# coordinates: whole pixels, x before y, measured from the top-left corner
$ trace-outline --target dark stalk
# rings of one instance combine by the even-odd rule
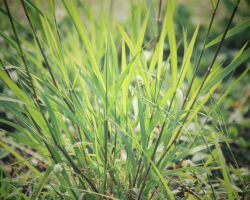
[[[139,174],[139,172],[141,165],[143,153],[142,154],[142,155],[139,161],[139,164],[137,170],[135,179],[133,185],[133,187],[135,187],[136,181]]]
[[[46,147],[49,151],[54,162],[57,164],[57,162],[54,155],[51,150],[47,142],[43,139],[42,140],[44,143]],[[37,130],[41,137],[43,136],[37,124],[33,118],[32,116],[31,118]]]
[[[54,188],[53,189],[56,193],[61,199],[65,199],[64,198],[53,186],[49,181],[48,184],[52,187],[50,188]],[[76,196],[75,196],[76,198],[78,197]]]
[[[218,0],[216,7],[214,10],[209,26],[205,39],[203,45],[202,50],[199,57],[197,64],[196,64],[194,72],[189,86],[188,91],[186,95],[182,106],[182,111],[184,107],[187,100],[193,84],[193,82],[197,72],[201,59],[205,50],[205,48],[209,34],[213,23],[216,12],[219,4],[220,0]]]
[[[144,178],[143,184],[139,194],[138,198],[139,200],[142,194],[142,192],[146,184],[146,181],[149,175],[149,171],[150,171],[152,165],[150,161],[148,169]],[[153,153],[151,157],[151,159],[152,161],[154,157],[159,143],[161,137],[164,129],[165,127],[165,123],[166,125],[165,121],[164,121],[159,137],[156,143],[156,145],[154,149]]]
[[[48,128],[55,143],[57,146],[57,141],[53,134],[53,133],[49,124],[44,114],[41,106],[38,99],[33,82],[27,65],[23,51],[21,47],[19,39],[13,22],[8,5],[6,1],[7,0],[4,0],[4,1],[6,8],[11,24],[13,31],[15,35],[16,41],[18,45],[19,50],[21,54],[21,57],[27,73],[28,74],[28,78],[32,89],[35,100],[38,106],[45,121]]]
[[[58,145],[57,146],[62,152],[67,159],[70,163],[72,167],[76,173],[81,175],[87,182],[96,193],[100,193],[99,192],[92,182],[86,177],[78,167],[73,161],[68,154],[66,150],[62,147]]]
[[[117,135],[116,124],[113,126],[115,126],[114,129],[115,134],[114,145],[114,150],[113,151],[114,155],[113,159],[113,163],[115,166],[116,156],[116,151],[117,143],[116,145],[117,139]],[[115,110],[115,114],[114,112],[115,116],[114,115],[115,118],[115,124],[117,122],[116,109]],[[113,183],[114,183],[112,180],[111,187],[111,192],[110,192],[112,195],[113,187]],[[115,109],[116,107],[116,102],[115,104]]]
[[[169,106],[166,117],[165,118],[163,125],[158,138],[156,142],[156,144],[152,155],[151,158],[152,162],[154,159],[154,157],[160,141],[163,133],[163,131],[166,125],[166,120],[170,112],[170,110],[172,106],[174,98],[176,94],[176,90],[179,84],[179,80],[178,82],[175,90],[175,94],[174,92],[173,97]],[[143,184],[141,189],[139,195],[138,199],[140,199],[140,197],[144,188],[146,185],[146,181],[149,175],[149,172],[152,165],[150,161],[150,163],[148,169],[145,176],[144,176],[143,180]]]
[[[42,140],[44,143],[47,149],[48,149],[51,156],[53,160],[56,164],[58,163],[55,157],[48,144],[47,141],[42,138]],[[33,122],[37,130],[41,137],[42,137],[42,134],[37,124],[33,118],[32,116],[31,119]],[[56,188],[52,187],[58,195],[62,197],[55,189]],[[73,190],[72,191],[72,192],[75,197],[76,199],[77,197],[77,196]],[[49,182],[48,183],[51,185]]]
[[[45,55],[43,51],[39,40],[38,39],[37,35],[33,26],[27,10],[25,5],[24,0],[21,0],[22,5],[26,16],[28,20],[31,27],[33,33],[38,44],[39,48],[41,52],[45,62],[48,67],[50,75],[51,75],[53,82],[53,83],[57,89],[59,89],[54,77],[52,71]]]
[[[161,10],[162,0],[160,0],[158,10],[157,25],[156,33],[154,47],[154,51],[156,48],[156,46],[158,38],[159,32],[160,18]]]
[[[26,62],[23,51],[22,50],[19,40],[17,35],[16,30],[14,26],[14,25],[10,12],[9,8],[7,4],[6,0],[4,0],[4,3],[9,17],[13,31],[15,35],[19,50],[21,54],[22,59],[26,69],[29,79],[33,92],[34,95],[36,100],[38,101],[38,100],[34,87],[32,80],[32,78],[29,72]]]
[[[104,180],[104,194],[106,194],[106,189],[107,173],[106,175],[108,164],[108,158],[107,160],[108,149],[107,144],[108,146],[108,122],[107,118],[108,104],[108,72],[109,58],[108,60],[109,55],[110,33],[110,15],[109,17],[108,32],[107,41],[108,39],[107,44],[106,54],[105,65],[106,65],[105,70],[106,70],[105,72],[106,80],[105,78],[106,85],[105,100],[105,104],[104,129],[104,161],[105,159],[104,167],[104,171],[105,175]],[[110,6],[112,5],[112,1],[110,5]],[[110,8],[111,11],[111,7]],[[111,135],[110,136],[111,138]]]
[[[84,156],[85,161],[88,169],[90,172],[90,166],[89,166],[86,154],[86,150],[84,149],[82,145],[81,144],[81,148],[80,148],[82,152],[81,152]],[[82,138],[79,126],[77,126],[77,129],[76,132],[77,130],[80,138],[80,141],[83,141]],[[73,102],[72,91],[73,90],[69,89],[69,92],[72,103]],[[76,111],[75,110],[76,110],[75,108],[73,114],[74,113],[76,116]],[[74,125],[72,121],[73,126],[75,126],[75,123]],[[79,138],[78,139],[79,141]]]
[[[221,47],[232,21],[237,10],[238,6],[235,6],[235,7],[229,21],[225,31],[218,47],[214,57],[209,68],[208,67],[208,71],[200,87],[192,104],[189,110],[191,110],[198,97],[198,96],[206,81],[208,76],[211,71],[215,61],[217,57]],[[164,153],[166,153],[176,141],[183,126],[186,120],[190,113],[188,112],[185,117],[174,139],[171,143],[170,145]],[[138,200],[139,199],[146,184],[146,180],[149,174],[149,173],[151,166],[151,162],[150,164],[145,177],[144,178],[143,184],[139,194]],[[166,122],[164,120],[164,123],[158,139],[152,156],[151,158],[153,161],[154,155],[155,153],[161,137]],[[173,100],[172,98],[171,105],[172,105]],[[164,154],[163,155],[164,157]]]
[[[205,40],[203,44],[202,50],[199,57],[198,61],[195,67],[194,73],[191,80],[188,90],[188,91],[184,99],[184,101],[181,109],[183,110],[183,109],[188,98],[189,94],[191,90],[192,85],[200,63],[202,57],[205,50],[205,48],[209,34],[213,23],[216,12],[219,4],[220,0],[218,0],[216,7],[214,10],[212,17],[210,21],[209,27],[206,35]],[[167,151],[164,151],[163,155],[160,158],[157,164],[158,165],[159,165]],[[184,124],[181,124],[181,128],[183,125]]]
[[[0,57],[0,62],[5,72],[6,72],[9,77],[10,79],[11,77],[8,71],[3,63],[1,58]]]
[[[189,109],[190,110],[191,110],[197,99],[199,95],[199,94],[203,87],[207,79],[207,78],[211,71],[215,61],[217,57],[223,42],[225,38],[229,28],[231,24],[235,14],[238,8],[236,5],[233,11],[231,16],[224,33],[219,45],[217,49],[213,59],[210,66],[209,67],[205,77],[204,78],[194,99]],[[172,146],[176,141],[181,131],[184,124],[190,113],[191,112],[188,112],[185,117],[181,124],[180,128],[179,128],[177,133],[174,139],[171,143],[168,148],[165,152],[167,152]]]
[[[142,170],[144,169],[140,167],[142,161],[143,153],[143,151],[141,157],[141,158],[139,162],[139,165],[138,166],[136,175],[133,186],[134,188],[137,179],[138,177],[138,175],[140,171],[140,169]],[[150,122],[148,123],[151,123],[151,121],[154,115],[155,110],[153,110],[153,112],[150,118]],[[159,96],[159,92],[158,91],[158,95],[154,98],[155,100],[156,103]],[[163,81],[162,83],[162,79],[159,84],[159,91],[160,89],[161,88]],[[147,140],[147,144],[149,143],[150,137],[150,135]],[[165,68],[164,73],[163,77],[164,75],[165,77],[166,70]],[[169,112],[172,104],[172,101],[170,107],[169,105],[169,110],[168,110]],[[166,66],[169,61],[169,57],[166,64]],[[156,85],[155,87],[155,92],[156,90]],[[157,83],[157,79],[156,77],[156,81]]]
[[[61,150],[67,159],[68,159],[72,166],[75,171],[76,172],[80,174],[89,184],[96,193],[100,193],[99,192],[96,188],[91,182],[81,171],[71,159],[67,153],[62,147],[58,145],[56,138],[54,136],[50,126],[42,110],[42,108],[38,100],[38,99],[30,73],[25,59],[24,54],[21,47],[14,25],[12,19],[8,6],[6,0],[4,0],[5,5],[10,19],[12,28],[16,38],[17,42],[22,58],[24,64],[28,75],[29,79],[33,92],[33,94],[38,105],[42,115],[44,119],[54,141],[56,146]]]
[[[39,40],[33,25],[32,23],[26,7],[24,1],[25,0],[21,0],[22,5],[26,16],[28,20],[31,27],[32,31],[34,35],[38,45],[43,57],[45,62],[47,66],[51,77],[54,85],[59,91],[59,88],[57,84],[53,74],[51,68],[47,59],[41,46],[41,44]],[[65,97],[63,97],[64,102],[65,102],[71,111],[73,112],[73,108],[72,107]],[[59,39],[60,42],[60,39],[58,30],[57,28],[57,32]],[[60,44],[61,46],[61,41]]]

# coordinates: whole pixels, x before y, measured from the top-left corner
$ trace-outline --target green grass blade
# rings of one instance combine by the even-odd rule
[[[52,167],[49,166],[43,175],[43,176],[40,182],[39,183],[38,187],[37,187],[35,192],[34,193],[32,197],[32,200],[34,200],[38,198],[45,184],[49,178],[50,175],[52,171]]]
[[[211,88],[220,81],[224,78],[231,72],[235,69],[250,57],[250,48],[249,48],[243,52],[239,57],[230,64],[221,72],[212,79],[209,83],[205,85],[201,92],[201,95],[208,91]]]
[[[231,186],[228,175],[226,167],[226,164],[224,159],[223,154],[220,147],[219,148],[219,144],[216,139],[214,133],[211,133],[215,146],[218,152],[218,155],[220,163],[222,169],[222,173],[224,178],[227,192],[228,198],[229,200],[233,200],[234,199],[233,196]]]
[[[246,29],[250,26],[250,19],[237,26],[229,30],[226,36],[226,38],[228,38],[232,36],[241,32]],[[222,35],[221,35],[206,45],[205,48],[208,48],[220,42],[222,38]]]
[[[178,123],[181,115],[181,111],[183,102],[183,94],[181,90],[179,89],[178,88],[176,92],[177,94],[177,101],[175,115],[174,122],[172,130],[172,134],[171,139],[169,143],[170,145],[172,141],[175,138],[177,130],[176,129]]]
[[[177,60],[177,49],[176,44],[175,33],[173,19],[173,10],[171,4],[171,0],[168,0],[167,3],[167,16],[168,34],[168,38],[170,49],[171,55],[171,64],[172,76],[173,86],[176,87],[177,85],[177,69],[178,65]]]
[[[182,85],[185,75],[186,77],[187,68],[189,67],[190,61],[193,51],[194,46],[196,39],[196,38],[198,34],[200,22],[199,23],[197,26],[190,43],[188,47],[184,57],[182,66],[181,71],[181,77],[179,79],[178,88],[180,89]]]
[[[41,177],[42,177],[42,174],[34,167],[27,161],[21,156],[16,152],[8,146],[2,142],[0,140],[0,145],[4,148],[6,149],[15,156],[18,160],[22,162],[28,167],[35,173]]]
[[[126,76],[132,66],[134,67],[134,65],[133,64],[139,54],[139,52],[130,62],[124,71],[119,80],[114,93],[110,103],[109,104],[109,108],[107,113],[109,116],[109,114],[119,92],[123,82],[124,82]]]

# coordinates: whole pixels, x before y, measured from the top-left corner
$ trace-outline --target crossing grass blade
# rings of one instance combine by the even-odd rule
[[[250,20],[248,20],[239,25],[229,30],[226,36],[226,38],[232,37],[233,36],[243,31],[249,27],[250,25]],[[220,36],[213,40],[204,47],[207,48],[208,48],[220,42],[220,41],[222,37],[222,35],[220,35]]]
[[[16,152],[8,146],[2,142],[0,140],[0,145],[6,149],[15,156],[18,160],[22,162],[33,171],[33,172],[41,177],[42,177],[42,174],[34,167],[27,161],[21,156]]]
[[[52,167],[48,167],[41,180],[39,183],[38,187],[36,189],[32,198],[32,200],[36,200],[34,199],[38,198],[39,194],[41,193],[42,189],[49,178],[50,175],[52,171]]]
[[[204,87],[202,90],[201,94],[205,93],[207,91],[216,84],[224,78],[231,72],[239,66],[250,57],[250,48],[249,48],[243,52],[236,60],[232,61],[232,63],[228,65],[225,69],[216,76],[206,85]]]
[[[216,148],[219,153],[218,154],[219,159],[222,170],[223,175],[225,182],[228,198],[229,200],[233,200],[234,199],[233,196],[231,188],[231,185],[229,180],[228,173],[226,167],[225,160],[221,151],[221,148],[219,147],[219,143],[218,143],[214,134],[213,132],[212,134],[213,140]]]
[[[12,153],[19,160],[11,164],[25,164],[24,172],[28,169],[31,174],[17,173],[22,178],[32,180],[33,186],[28,188],[30,199],[43,198],[104,199],[178,199],[179,195],[188,194],[183,198],[194,196],[200,199],[206,198],[210,189],[202,187],[210,185],[214,199],[216,195],[214,182],[226,184],[226,190],[222,187],[224,192],[234,188],[228,196],[231,200],[234,194],[238,197],[237,189],[241,187],[230,181],[230,175],[227,170],[232,167],[225,162],[218,141],[225,141],[230,149],[227,139],[221,137],[226,123],[218,123],[221,119],[219,106],[238,82],[248,73],[249,68],[225,91],[217,102],[211,104],[208,100],[214,101],[211,95],[220,85],[225,77],[247,61],[250,51],[246,43],[227,67],[222,69],[223,63],[215,62],[213,71],[204,80],[204,87],[200,93],[199,88],[207,60],[201,60],[202,67],[197,74],[193,66],[196,62],[196,53],[200,51],[200,43],[202,39],[204,24],[199,23],[195,26],[182,27],[183,33],[179,34],[179,25],[175,9],[178,2],[169,0],[164,3],[150,1],[130,1],[130,11],[126,20],[115,19],[116,2],[110,1],[109,8],[102,1],[99,8],[77,0],[62,0],[61,5],[65,15],[60,21],[60,14],[61,9],[55,0],[42,4],[39,0],[21,0],[28,22],[24,23],[1,8],[1,15],[10,19],[15,24],[19,35],[15,34],[16,40],[11,33],[1,30],[0,35],[4,42],[0,73],[1,84],[0,105],[4,110],[6,118],[10,112],[15,119],[0,119],[0,124],[16,130],[12,132],[4,131],[3,135],[5,139],[0,141],[0,145]],[[40,156],[39,161],[45,172],[41,173],[27,160],[24,155],[12,150],[9,142],[4,143],[10,136],[14,142],[26,145]],[[229,30],[227,37],[232,37],[236,34],[246,30],[249,26],[249,20]],[[183,105],[185,91],[193,73],[195,82],[191,86],[189,99],[184,99],[188,103]],[[202,52],[219,41],[220,37],[213,40],[205,47],[208,36],[205,36]],[[197,165],[189,167],[184,166],[181,162],[192,162],[198,156]],[[193,187],[183,186],[190,179],[198,183]],[[217,175],[217,171],[221,172],[224,180],[218,180],[209,174]],[[214,16],[219,2],[211,0]],[[212,123],[206,126],[202,123],[203,117],[211,119]],[[210,139],[208,133],[212,129],[218,138]],[[218,105],[211,112],[207,112],[212,104]],[[182,122],[186,114],[191,114],[185,123]],[[150,53],[150,58],[146,60],[146,53]],[[20,53],[18,49],[23,49],[23,56]],[[159,10],[155,14],[157,4]],[[11,95],[5,95],[11,90]],[[187,128],[194,126],[191,131]],[[35,101],[31,94],[35,94]],[[203,178],[203,173],[208,175]]]

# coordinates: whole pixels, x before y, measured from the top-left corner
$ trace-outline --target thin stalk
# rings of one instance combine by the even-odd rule
[[[109,46],[110,40],[109,42],[110,30],[110,21],[109,19],[108,30],[108,34],[106,54],[105,65],[106,65],[105,70],[106,70],[105,73],[106,78],[105,80],[106,84],[105,101],[105,109],[104,132],[104,161],[105,159],[104,167],[104,171],[105,175],[104,180],[104,194],[106,194],[106,185],[107,177],[106,175],[108,159],[107,161],[108,147],[107,148],[108,143],[108,122],[107,118],[108,104],[108,69],[109,61],[108,56],[109,58]]]
[[[117,144],[116,146],[117,139],[117,135],[116,124],[113,126],[115,126],[114,129],[115,134],[114,145],[114,150],[113,151],[114,155],[113,159],[113,163],[115,166],[116,156],[116,150]],[[115,118],[115,124],[117,122],[116,109],[115,110],[114,116]],[[113,187],[113,183],[115,182],[112,182],[111,185],[111,192],[110,192],[112,195]],[[115,104],[115,109],[116,107],[116,102]]]
[[[6,0],[4,0],[4,1],[8,15],[10,19],[12,28],[16,38],[17,42],[21,55],[22,59],[26,69],[29,79],[33,92],[33,94],[38,105],[42,115],[50,132],[51,132],[51,135],[54,141],[56,146],[62,151],[65,156],[69,161],[76,172],[80,174],[89,184],[96,193],[100,193],[99,192],[96,188],[91,182],[81,171],[71,159],[68,154],[58,143],[54,136],[50,126],[42,110],[42,108],[38,100],[38,99],[30,73],[25,59],[24,54],[21,47],[14,25]]]
[[[155,51],[158,38],[159,32],[160,18],[161,10],[162,0],[160,0],[158,10],[157,25],[156,33],[154,47],[154,51]]]
[[[12,28],[15,35],[16,40],[18,45],[19,50],[21,54],[21,57],[27,73],[28,74],[28,78],[32,89],[35,100],[40,110],[44,120],[45,120],[47,126],[56,145],[58,144],[56,138],[55,138],[50,126],[44,114],[41,106],[36,93],[35,88],[33,83],[32,78],[29,71],[24,54],[22,49],[21,46],[16,30],[12,19],[8,5],[6,1],[7,0],[4,0],[5,6],[8,13],[9,18],[11,23]]]
[[[50,75],[51,75],[53,82],[53,83],[58,90],[58,86],[56,82],[52,72],[50,66],[44,53],[41,46],[40,41],[39,41],[36,33],[33,26],[27,10],[25,5],[24,0],[21,0],[22,5],[26,16],[28,20],[31,27],[32,31],[35,36],[35,38],[38,44],[40,50],[43,56],[45,62],[48,67]]]
[[[47,142],[47,141],[42,138],[42,140],[44,143],[47,149],[48,149],[51,156],[54,162],[57,164],[59,162],[57,162],[55,157]],[[39,134],[42,136],[42,134],[37,124],[33,118],[32,116],[31,119],[33,122]],[[77,197],[77,196],[73,190],[72,191],[72,192],[75,197],[76,199]],[[51,187],[56,191],[54,192],[59,193],[54,189],[56,188]],[[60,193],[59,196],[61,196]],[[48,183],[50,184],[49,181]]]
[[[163,125],[158,138],[156,144],[152,155],[151,158],[152,162],[154,159],[154,157],[160,141],[163,133],[163,131],[166,125],[166,120],[168,116],[173,103],[174,97],[176,93],[176,89],[175,90],[175,94],[174,92],[173,97],[169,106],[166,117],[165,118]],[[144,188],[146,185],[146,181],[149,175],[149,172],[152,165],[150,161],[150,163],[148,169],[145,176],[144,177],[142,188],[141,188],[138,199],[140,199],[140,197]],[[178,87],[179,82],[178,81],[176,88]]]
[[[143,184],[138,197],[139,200],[142,194],[142,192],[146,184],[146,181],[148,177],[150,169],[151,169],[151,165],[152,165],[150,161],[148,169],[144,178]],[[156,145],[154,149],[153,153],[151,157],[151,159],[152,161],[155,155],[156,151],[156,150],[160,140],[159,139],[160,138],[161,138],[163,131],[165,127],[165,123],[166,124],[164,121],[159,137],[157,141],[156,144]]]
[[[82,172],[78,167],[73,161],[70,157],[65,149],[59,145],[57,147],[61,150],[64,155],[70,163],[72,167],[76,173],[81,175],[88,183],[91,187],[96,193],[100,193],[99,192],[95,186]]]
[[[31,27],[32,31],[34,35],[38,45],[43,57],[45,62],[47,66],[51,77],[54,85],[59,91],[59,88],[57,84],[53,74],[51,68],[47,59],[41,46],[41,44],[39,40],[33,25],[32,23],[26,7],[24,1],[25,0],[21,0],[22,5],[26,16],[28,20]],[[73,108],[72,107],[65,97],[63,97],[63,99],[71,111],[73,112]],[[60,42],[60,40],[59,33],[57,29],[57,31],[59,39]],[[61,46],[61,41],[60,44]]]
[[[225,31],[218,47],[214,57],[209,68],[208,69],[207,73],[200,87],[192,104],[190,108],[190,110],[191,110],[198,97],[198,96],[206,81],[208,76],[211,71],[215,61],[217,57],[221,47],[232,21],[237,10],[238,6],[235,6],[235,7],[228,23]],[[166,153],[176,141],[183,126],[186,120],[190,113],[188,112],[185,117],[174,139],[171,143],[170,145],[164,153]],[[143,184],[139,194],[138,200],[139,199],[146,184],[146,180],[149,174],[149,173],[151,166],[151,162],[150,164],[145,177],[144,178]],[[166,122],[164,120],[163,126],[156,144],[153,154],[151,158],[153,161],[154,155],[155,153],[161,137]],[[171,105],[168,107],[170,108],[172,104],[173,100],[172,98]]]
[[[14,34],[15,35],[19,50],[21,54],[22,59],[26,69],[29,79],[33,92],[35,99],[38,100],[37,95],[35,91],[31,75],[30,75],[26,62],[23,51],[22,50],[19,39],[18,38],[16,30],[12,19],[8,5],[6,1],[7,0],[4,0],[5,6],[10,20],[11,24]]]
[[[140,167],[142,160],[142,158],[141,158],[139,162],[139,164],[137,170],[136,176],[134,182],[133,187],[135,186],[136,180],[137,180],[140,169],[142,170],[144,169]],[[162,79],[161,78],[159,85],[159,90],[160,92],[161,87],[163,82],[162,83]],[[155,110],[153,110],[153,112],[150,118],[150,122],[148,123],[150,123],[154,115]],[[159,92],[158,91],[158,95],[154,98],[155,100],[156,103],[157,101],[159,96]],[[147,146],[148,144],[150,139],[150,135],[147,140]],[[163,76],[165,76],[166,70],[167,72],[166,68],[165,68]],[[165,67],[169,61],[170,56],[167,61]],[[169,109],[168,111],[170,110],[172,103],[172,101],[170,107],[169,105]],[[143,157],[143,151],[141,156],[142,157]],[[156,83],[157,81],[157,76],[156,78]],[[155,86],[155,90],[156,92],[156,88]]]
[[[216,7],[214,10],[209,26],[205,39],[203,45],[202,50],[199,57],[198,61],[195,67],[195,68],[191,81],[189,85],[188,91],[186,95],[182,106],[182,111],[184,107],[187,100],[193,84],[193,82],[197,72],[201,59],[205,50],[205,48],[209,34],[213,23],[216,12],[219,4],[220,0],[218,0]]]
[[[215,61],[217,57],[223,42],[225,38],[229,28],[231,24],[235,14],[238,8],[236,5],[233,11],[231,16],[224,33],[219,45],[217,49],[213,59],[203,80],[195,97],[189,109],[190,110],[191,110],[197,99],[199,95],[199,94],[203,87],[207,79],[207,78],[211,71]],[[184,124],[190,113],[191,112],[188,112],[185,117],[174,139],[171,143],[167,149],[167,151],[169,150],[176,141],[181,131]]]
[[[3,63],[1,58],[0,57],[0,62],[5,72],[6,72],[9,77],[10,79],[11,77],[8,71]]]

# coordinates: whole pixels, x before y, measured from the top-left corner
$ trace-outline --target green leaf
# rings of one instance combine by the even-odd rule
[[[137,54],[130,62],[122,74],[122,75],[119,80],[114,93],[110,103],[109,104],[108,114],[106,115],[110,115],[109,114],[118,94],[118,92],[119,92],[123,82],[124,82],[124,80],[131,67],[139,54],[138,52]]]
[[[147,138],[145,126],[144,115],[142,105],[140,98],[138,98],[138,102],[139,116],[140,125],[141,141],[143,150],[147,153],[147,145],[146,147],[147,142]],[[147,160],[145,156],[143,156],[144,162],[145,167],[147,168]],[[140,92],[139,87],[137,82],[137,91]]]
[[[211,146],[215,144],[209,144],[207,145],[203,145],[199,146],[189,149],[186,150],[181,153],[174,158],[171,163],[174,163],[181,160],[182,159],[190,155],[203,150],[206,149]]]
[[[212,79],[209,83],[204,86],[202,90],[200,95],[204,94],[206,92],[212,88],[215,85],[228,75],[231,72],[239,66],[250,57],[250,48],[249,48],[243,52],[239,57],[230,64],[217,75],[213,78]]]
[[[168,0],[167,3],[167,16],[168,34],[168,38],[170,49],[171,55],[171,64],[172,76],[173,86],[176,87],[177,85],[177,66],[178,68],[177,61],[177,51],[175,35],[174,25],[173,18],[173,9],[171,5],[171,0]]]
[[[0,101],[5,101],[17,103],[24,104],[29,106],[33,108],[37,108],[35,107],[34,106],[22,101],[9,96],[0,95]]]
[[[167,144],[171,144],[172,141],[175,137],[177,133],[176,130],[177,132],[176,128],[180,118],[181,110],[183,102],[183,94],[181,90],[179,89],[178,88],[176,92],[177,94],[177,102],[175,114],[174,122],[172,130],[172,136],[170,142]]]
[[[211,0],[213,8],[213,10],[216,10],[216,5],[215,0]]]
[[[220,160],[220,165],[222,169],[222,173],[224,178],[227,192],[228,198],[229,200],[233,200],[234,199],[233,196],[230,182],[227,171],[226,166],[225,160],[223,156],[223,154],[220,147],[219,148],[219,143],[217,141],[213,132],[212,131],[211,135],[213,139],[215,146],[218,152],[219,162]]]
[[[46,97],[42,92],[41,94],[46,105],[46,107],[48,111],[50,117],[51,123],[52,121],[52,126],[54,130],[54,131],[51,133],[56,135],[54,135],[57,140],[58,144],[61,145],[62,143],[62,139],[61,134],[59,129],[59,125],[58,125],[55,113],[51,106],[51,105]]]
[[[16,152],[8,146],[7,145],[0,141],[0,145],[4,148],[6,149],[15,156],[18,160],[22,162],[34,172],[41,177],[42,177],[42,174],[34,167],[27,161],[21,156]]]
[[[240,32],[241,32],[250,26],[250,19],[237,26],[229,30],[227,34],[225,39],[230,37]],[[205,49],[210,47],[214,45],[215,44],[219,43],[221,41],[223,34],[221,35],[209,43],[205,46]]]
[[[50,166],[49,166],[46,171],[43,175],[43,176],[40,182],[39,183],[38,187],[37,187],[35,192],[34,193],[32,197],[32,200],[36,200],[39,196],[40,192],[41,194],[42,189],[47,181],[52,171],[52,167]]]

